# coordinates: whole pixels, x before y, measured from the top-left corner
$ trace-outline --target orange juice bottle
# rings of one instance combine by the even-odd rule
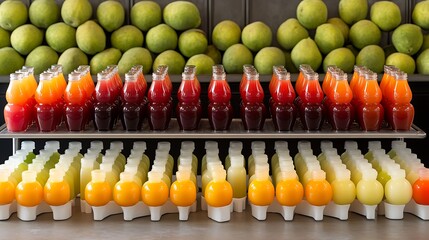
[[[274,199],[275,190],[273,185],[270,179],[269,173],[267,168],[256,168],[254,178],[251,182],[249,180],[248,195],[249,200],[253,205],[262,206],[267,206],[271,204]]]
[[[334,85],[325,91],[329,91],[328,99],[330,104],[328,109],[328,118],[330,121],[333,130],[348,130],[351,126],[352,122],[354,118],[354,111],[352,105],[350,103],[353,97],[352,91],[348,83],[347,74],[343,73],[333,73],[334,76],[332,78],[336,80],[333,83]]]
[[[56,76],[55,80],[58,85],[58,88],[61,93],[64,92],[65,89],[67,85],[63,72],[63,68],[62,65],[58,64],[54,64],[56,65],[52,65],[50,70],[57,73]]]
[[[359,124],[362,130],[371,131],[376,131],[380,129],[383,121],[384,115],[384,111],[383,107],[380,103],[382,98],[382,93],[377,81],[377,74],[372,72],[367,72],[365,75],[365,79],[362,80],[362,87],[356,91],[360,103],[357,109],[357,116]]]
[[[22,172],[22,180],[17,186],[15,190],[15,197],[18,204],[22,206],[29,207],[33,207],[39,205],[43,199],[43,188],[40,183],[36,179],[37,173],[33,171],[27,171]]]
[[[57,89],[52,80],[53,76],[51,73],[41,73],[39,79],[39,84],[35,94],[35,98],[38,104],[36,106],[36,115],[39,131],[51,131],[55,130],[57,121],[56,108],[56,102],[58,94],[56,93]]]
[[[112,189],[110,186],[109,182],[106,181],[106,174],[104,171],[100,170],[93,170],[91,173],[91,177],[92,177],[91,181],[86,185],[85,190],[85,199],[90,206],[103,206],[109,203],[112,199]]]
[[[0,169],[0,205],[2,205],[11,204],[15,198],[15,184],[11,181],[10,180],[10,173],[11,172],[6,169]]]
[[[116,184],[113,190],[113,200],[120,206],[126,207],[131,206],[132,206],[138,203],[141,197],[141,188],[134,180],[134,176],[132,173],[126,172],[122,172],[120,175],[120,181],[116,183]]]
[[[167,202],[169,194],[169,189],[167,185],[163,180],[162,182],[163,173],[161,172],[152,171],[148,173],[148,181],[144,183],[143,187],[142,188],[142,201],[147,205],[151,207],[156,207],[164,205]]]
[[[78,73],[71,73],[68,77],[69,81],[64,93],[64,99],[66,104],[65,109],[66,124],[67,128],[71,131],[80,131],[84,129],[86,123],[86,119],[87,109],[85,108],[85,104],[87,100],[86,92],[83,88],[82,84],[81,75]]]
[[[394,75],[392,75],[396,70],[396,68],[392,65],[384,65],[384,73],[380,82],[380,87],[383,96],[382,101],[383,107],[387,100],[386,89]]]
[[[70,188],[68,184],[64,179],[65,172],[59,169],[51,169],[50,172],[50,176],[47,182],[44,187],[44,199],[48,205],[56,206],[60,206],[66,204],[70,199]]]
[[[192,173],[189,169],[186,171],[182,169],[180,170],[182,171],[177,171],[176,174],[177,180],[171,185],[170,192],[170,199],[174,205],[182,207],[191,206],[196,200],[196,188],[194,183],[190,178]]]
[[[297,173],[293,170],[284,171],[280,172],[280,178],[276,185],[276,198],[280,205],[285,206],[294,206],[298,205],[301,201],[304,195],[304,189],[302,185],[298,180]]]
[[[306,199],[311,205],[318,206],[322,206],[327,205],[331,201],[332,197],[333,194],[331,185],[326,181],[326,174],[324,171],[320,170],[316,170],[312,172],[312,177],[310,181],[306,184],[305,189],[305,195]]]
[[[30,123],[30,119],[32,110],[27,105],[28,97],[22,85],[21,80],[24,76],[22,74],[12,73],[10,76],[10,80],[9,85],[6,91],[6,99],[8,103],[4,109],[4,116],[6,124],[8,130],[14,132],[25,131]]]
[[[213,179],[208,183],[206,187],[204,196],[208,206],[215,207],[224,207],[230,205],[232,201],[233,197],[233,191],[232,187],[230,183],[226,181],[226,171],[222,168],[217,168],[212,172]]]
[[[387,108],[387,115],[388,121],[393,130],[410,130],[414,117],[414,106],[410,103],[412,99],[412,92],[409,86],[407,78],[407,74],[403,72],[397,72],[395,75],[395,83],[392,90],[391,95],[391,101]]]

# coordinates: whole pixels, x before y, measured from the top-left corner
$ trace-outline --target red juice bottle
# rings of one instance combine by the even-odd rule
[[[264,92],[259,80],[259,73],[255,72],[247,73],[247,80],[242,90],[241,95],[241,99],[243,104],[241,106],[241,116],[244,127],[247,130],[262,130],[265,120],[265,116],[266,110],[265,106],[263,102],[264,98]]]
[[[362,87],[356,90],[357,97],[359,104],[357,107],[358,121],[361,129],[367,131],[376,131],[380,130],[383,121],[384,115],[384,107],[380,104],[382,97],[381,89],[378,84],[377,78],[377,74],[370,71],[368,71],[364,76],[362,83],[361,82]]]
[[[52,81],[53,75],[50,73],[46,72],[41,74],[40,74],[38,87],[36,88],[35,98],[37,102],[36,109],[36,116],[39,130],[44,132],[48,132],[56,130],[57,119],[56,121],[56,105],[58,94],[56,91],[58,91],[56,84]]]
[[[201,107],[200,98],[201,88],[199,83],[196,79],[195,70],[195,66],[186,66],[183,74],[182,72],[182,80],[177,93],[178,103],[176,109],[176,113],[179,126],[181,130],[186,130],[191,131],[197,129],[201,118]]]
[[[233,116],[233,110],[232,106],[230,102],[231,96],[231,92],[230,87],[226,79],[226,75],[224,69],[222,65],[214,65],[213,68],[212,78],[209,85],[208,92],[209,103],[208,108],[208,117],[209,123],[213,131],[219,131],[228,130],[230,126]]]
[[[126,73],[125,76],[125,82],[124,86],[122,90],[122,96],[123,104],[122,108],[124,125],[126,130],[130,131],[134,131],[139,130],[139,125],[141,128],[140,117],[141,111],[140,107],[144,97],[144,94],[142,90],[142,87],[138,79],[138,75],[135,73]]]
[[[243,65],[243,73],[241,81],[240,80],[239,91],[240,93],[244,91],[244,87],[247,83],[247,74],[253,72],[257,71],[256,70],[254,66],[250,64],[247,64]]]
[[[297,113],[296,108],[294,104],[295,97],[296,95],[290,80],[290,73],[287,72],[285,68],[277,68],[273,73],[275,81],[272,86],[270,90],[271,98],[270,105],[270,109],[272,120],[276,130],[281,131],[292,131],[296,118]]]
[[[316,72],[304,74],[304,79],[305,85],[303,86],[301,98],[302,103],[300,107],[300,117],[304,130],[308,130],[312,131],[316,130],[320,130],[323,123],[323,107],[322,102],[324,97],[322,89],[319,82],[319,76]]]
[[[110,74],[105,72],[97,73],[97,83],[95,89],[95,99],[96,103],[94,105],[94,123],[96,128],[100,131],[107,131],[112,129],[112,123],[113,119],[112,117],[113,113],[114,103],[116,99],[114,86]]]
[[[68,83],[64,93],[65,107],[65,117],[67,129],[70,131],[80,131],[85,129],[86,119],[85,115],[87,112],[85,104],[88,98],[84,89],[84,87],[81,74],[75,72],[68,75]]]
[[[302,103],[302,98],[304,86],[306,85],[306,81],[305,74],[314,72],[310,65],[305,64],[301,64],[299,67],[299,74],[297,79],[295,83],[295,90],[298,96],[295,100],[295,105],[296,105],[298,109]]]
[[[171,90],[167,78],[168,74],[165,72],[157,72],[152,73],[152,82],[148,91],[148,102],[149,100],[148,109],[148,118],[149,126],[151,130],[158,130],[162,131],[167,129],[171,118]]]
[[[115,99],[112,106],[112,119],[110,128],[113,129],[114,126],[116,126],[118,119],[119,121],[119,116],[122,116],[122,108],[121,93],[123,85],[122,81],[119,74],[118,67],[117,65],[108,65],[106,69],[109,75],[109,82],[110,80],[112,87],[113,85],[113,94]]]
[[[328,112],[331,125],[333,130],[349,130],[351,126],[352,122],[354,118],[354,110],[350,102],[353,97],[352,91],[348,83],[347,74],[345,73],[337,73],[332,76],[335,81],[332,90],[328,90],[329,94],[328,98],[330,103]]]
[[[335,66],[328,66],[327,69],[324,79],[322,83],[322,89],[325,95],[323,102],[324,116],[327,116],[328,120],[328,122],[332,123],[332,119],[330,117],[329,110],[331,103],[330,98],[331,100],[332,91],[334,86],[336,82],[336,75],[339,74],[343,73],[343,71]]]
[[[85,104],[85,124],[87,125],[92,121],[94,120],[94,110],[95,94],[94,96],[95,89],[95,85],[90,72],[90,66],[88,65],[82,65],[78,67],[78,68],[75,72],[80,74],[81,76],[82,82],[82,86],[85,92],[86,97],[87,96]]]
[[[388,110],[389,123],[393,130],[410,130],[413,122],[415,112],[412,103],[411,105],[412,96],[412,92],[409,86],[406,73],[400,71],[395,74],[395,84],[393,87],[391,97],[391,101],[388,105]]]
[[[137,66],[133,66],[129,73],[137,74],[137,80],[140,93],[143,97],[143,98],[140,104],[140,118],[139,123],[137,128],[141,130],[142,126],[144,120],[147,116],[147,108],[148,100],[146,95],[147,89],[147,83],[143,73],[143,66],[141,65],[135,65]]]
[[[27,104],[27,95],[23,89],[21,80],[23,77],[23,75],[19,73],[11,73],[10,76],[10,80],[9,85],[6,92],[6,99],[8,103],[4,109],[4,115],[6,126],[8,131],[15,132],[26,131],[29,124],[32,110]]]

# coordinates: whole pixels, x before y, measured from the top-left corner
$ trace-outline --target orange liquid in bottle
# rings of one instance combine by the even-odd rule
[[[165,182],[161,180],[163,175],[163,173],[155,172],[152,171],[148,173],[148,181],[143,185],[142,190],[142,199],[145,204],[149,206],[155,207],[164,205],[167,202],[169,193],[169,188]]]
[[[170,199],[174,205],[179,206],[191,206],[196,200],[196,188],[194,182],[190,180],[190,176],[191,172],[189,171],[185,171],[183,172],[177,172],[176,175],[178,178],[178,180],[174,182],[171,186],[170,191]]]
[[[276,198],[280,205],[285,206],[295,206],[299,204],[301,202],[304,195],[304,190],[302,184],[296,179],[287,179],[279,182],[276,186]]]
[[[227,206],[232,203],[233,194],[233,190],[231,184],[225,180],[226,178],[226,170],[222,169],[215,169],[213,172],[213,179],[208,183],[206,187],[204,196],[206,201],[209,206],[214,207],[223,207]]]
[[[22,180],[17,186],[15,192],[15,196],[17,203],[23,206],[28,207],[32,207],[36,206],[40,204],[43,198],[43,188],[37,180],[36,182],[36,172],[32,171],[24,171],[22,174]]]
[[[70,188],[68,183],[63,178],[65,174],[66,173],[62,171],[57,169],[51,169],[50,172],[50,178],[47,182],[44,187],[44,199],[48,205],[56,206],[60,206],[66,204],[70,199]]]
[[[134,174],[127,172],[122,172],[120,175],[120,180],[115,186],[113,192],[113,200],[120,206],[126,207],[131,206],[132,206],[138,203],[141,198],[141,188],[134,180]]]
[[[110,202],[112,199],[112,190],[109,183],[106,180],[106,174],[104,171],[100,170],[93,170],[91,173],[92,178],[91,182],[88,183],[85,189],[85,199],[90,206],[103,206]]]
[[[313,175],[313,178],[306,184],[305,189],[305,195],[306,199],[311,205],[318,206],[323,206],[329,204],[332,198],[333,192],[332,193],[332,188],[328,181],[326,181],[325,176],[325,172],[321,171],[314,171],[312,175]]]

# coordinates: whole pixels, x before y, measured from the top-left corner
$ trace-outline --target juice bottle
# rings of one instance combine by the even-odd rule
[[[208,106],[208,115],[209,123],[213,131],[219,131],[228,130],[230,126],[233,116],[233,110],[232,106],[230,102],[231,96],[231,92],[230,87],[226,79],[226,75],[224,69],[222,65],[214,65],[213,70],[212,77],[209,85],[208,92],[209,105]]]
[[[18,71],[15,72],[23,74],[23,79],[22,77],[21,83],[24,88],[24,91],[27,97],[26,96],[27,100],[26,106],[30,109],[30,114],[29,125],[30,125],[35,122],[35,112],[34,108],[37,103],[34,97],[35,92],[37,88],[37,82],[34,76],[34,67],[28,66],[24,66]]]
[[[230,183],[226,181],[226,171],[221,168],[217,168],[212,172],[213,179],[207,184],[204,195],[206,201],[208,206],[215,207],[224,207],[229,205],[232,201],[233,195],[233,191],[232,187]]]
[[[350,204],[355,200],[356,196],[356,189],[355,185],[350,179],[351,173],[349,170],[345,169],[343,170],[339,170],[335,171],[335,179],[331,182],[332,190],[333,196],[332,194],[332,199],[335,204],[342,205]]]
[[[178,103],[176,110],[176,114],[180,130],[191,131],[197,129],[201,118],[201,111],[200,94],[201,92],[199,83],[197,79],[194,71],[189,70],[182,73],[182,80],[177,93]]]
[[[60,206],[66,204],[69,200],[70,202],[70,189],[67,182],[64,179],[65,172],[59,169],[51,169],[50,172],[50,176],[45,186],[44,187],[44,199],[47,204],[53,206]]]
[[[155,207],[164,205],[168,199],[169,193],[169,188],[166,183],[162,181],[163,173],[159,172],[152,171],[148,173],[148,181],[143,185],[142,190],[142,199],[145,204],[152,207]]]
[[[16,132],[25,131],[29,125],[31,113],[32,109],[26,105],[28,100],[25,92],[22,85],[21,80],[24,76],[22,74],[12,73],[10,76],[10,81],[8,87],[6,91],[6,99],[8,103],[4,109],[4,116],[6,125],[9,131]]]
[[[141,86],[141,80],[139,80],[137,74],[133,74],[127,73],[125,76],[125,83],[122,89],[122,98],[124,102],[122,109],[123,113],[123,118],[125,129],[129,131],[133,131],[140,130],[141,128],[143,117],[141,114],[142,112],[140,108],[142,107],[141,105],[144,98],[143,86]]]
[[[289,171],[284,171],[280,173],[282,177],[276,183],[276,198],[280,205],[285,206],[295,206],[299,204],[303,198],[304,194],[304,189],[302,185],[298,180],[298,176],[294,170],[287,170]]]
[[[205,196],[205,192],[207,189],[207,185],[213,180],[213,176],[214,172],[218,169],[223,169],[222,163],[217,159],[213,159],[209,158],[207,164],[207,168],[202,174],[202,180],[201,178],[202,186],[202,196]]]
[[[306,84],[305,74],[314,72],[310,65],[305,64],[301,64],[299,67],[299,74],[295,84],[295,88],[297,95],[298,93],[299,98],[303,98],[302,97],[304,93],[303,91]],[[297,100],[298,103],[301,100]]]
[[[29,207],[33,207],[39,205],[43,199],[43,188],[40,184],[36,179],[37,173],[33,171],[27,171],[22,172],[22,180],[17,186],[15,190],[15,197],[18,204],[22,206]]]
[[[267,206],[271,204],[274,199],[275,190],[273,185],[270,179],[268,169],[263,169],[257,168],[255,171],[255,178],[251,181],[249,180],[248,194],[249,202],[254,205],[261,206]]]
[[[152,82],[148,91],[148,102],[149,100],[148,109],[148,114],[149,126],[151,130],[163,130],[167,129],[170,121],[171,115],[171,91],[165,74],[154,72],[153,75]]]
[[[383,107],[380,103],[382,96],[381,90],[378,85],[377,78],[377,74],[372,72],[365,73],[365,79],[363,82],[363,88],[358,91],[357,92],[360,103],[357,108],[358,120],[360,126],[362,130],[369,131],[376,131],[380,129],[383,121],[384,115],[384,111]]]
[[[52,74],[52,79],[51,79],[54,89],[55,99],[54,103],[55,109],[55,124],[57,127],[65,120],[64,115],[64,102],[63,95],[67,84],[62,73],[62,67],[52,67],[46,71]]]
[[[410,130],[414,117],[414,106],[410,103],[412,98],[412,93],[407,80],[407,74],[402,72],[398,72],[395,76],[395,83],[393,88],[392,97],[392,102],[388,105],[387,110],[388,121],[393,130]]]
[[[134,74],[137,76],[137,80],[138,84],[137,84],[140,94],[140,95],[144,96],[140,104],[140,120],[137,129],[141,129],[143,122],[147,115],[147,108],[148,100],[146,95],[147,89],[147,83],[145,78],[143,74],[143,66],[141,65],[136,65],[131,68],[130,73]]]
[[[64,93],[64,98],[66,105],[65,109],[66,125],[69,131],[80,131],[85,129],[86,120],[86,116],[87,112],[85,104],[87,100],[86,94],[82,84],[81,75],[77,73],[71,73],[68,77],[69,82]]]
[[[335,81],[333,86],[328,97],[330,103],[328,113],[329,111],[329,119],[331,120],[332,130],[349,130],[351,126],[354,116],[353,117],[354,111],[352,105],[350,103],[353,97],[352,91],[349,86],[347,78],[347,74],[334,74]]]
[[[244,66],[243,64],[243,73],[242,78],[240,82],[239,89],[240,94],[245,91],[244,88],[246,84],[247,86],[248,74],[256,71],[256,69],[253,65],[249,64],[245,64]]]
[[[86,123],[84,124],[89,124],[90,122],[94,120],[94,103],[95,97],[94,99],[95,86],[94,82],[92,78],[89,65],[81,65],[73,72],[79,73],[81,76],[81,81],[82,79],[81,85],[85,92],[86,98],[85,106],[86,112],[86,119],[85,117]]]
[[[238,157],[242,156],[243,143],[240,141],[230,141],[229,145],[228,154],[225,158],[225,169],[228,170],[231,165],[231,156],[238,156]],[[243,161],[243,166],[245,166],[245,164]]]
[[[326,181],[326,174],[324,171],[320,170],[316,170],[312,172],[312,177],[311,179],[305,187],[305,195],[306,199],[311,205],[318,206],[323,206],[329,204],[332,198],[333,193],[332,192],[332,188],[330,184]]]
[[[380,88],[382,92],[383,97],[381,103],[384,106],[382,107],[386,107],[387,99],[387,94],[386,89],[390,82],[393,77],[394,79],[394,74],[397,69],[392,65],[384,65],[384,73],[381,80],[380,84]]]
[[[192,174],[190,170],[184,171],[186,170],[181,169],[181,170],[176,172],[176,174],[177,180],[171,185],[170,190],[170,199],[173,204],[177,206],[184,207],[191,206],[196,200],[197,194],[196,196],[197,191],[194,183],[191,179],[191,174]]]
[[[290,78],[290,73],[287,73],[285,68],[279,69],[273,72],[273,79],[275,79],[272,84],[270,89],[271,98],[270,105],[270,110],[274,126],[276,130],[281,131],[292,131],[296,118],[297,113],[295,105],[293,104],[295,97],[295,92],[291,83]]]
[[[83,157],[81,160],[80,179],[80,184],[79,182],[80,187],[80,191],[81,195],[80,196],[81,200],[85,200],[85,190],[86,186],[91,180],[91,172],[96,169],[94,166],[95,159],[87,158],[88,157]]]
[[[52,80],[53,76],[49,73],[41,73],[39,79],[39,84],[35,94],[35,98],[38,104],[36,106],[36,115],[37,119],[38,127],[41,131],[54,131],[56,127],[56,123],[58,122],[57,117],[55,112],[57,107],[55,106],[58,94],[56,92],[57,90]]]
[[[206,154],[202,157],[201,164],[201,173],[202,173],[206,170],[207,164],[207,156],[209,152],[211,153],[214,158],[215,155],[218,159],[219,158],[218,155],[219,154],[218,143],[215,141],[205,141],[205,146]]]
[[[94,119],[95,127],[100,131],[106,131],[111,129],[111,124],[113,117],[112,113],[113,109],[113,105],[116,98],[114,91],[114,87],[112,83],[109,79],[109,75],[105,73],[97,73],[97,84],[95,88],[95,99],[96,103],[94,105]]]
[[[429,205],[429,169],[423,168],[419,170],[419,179],[414,182],[413,187],[413,198],[416,203],[422,205]]]
[[[193,153],[195,149],[195,142],[191,141],[183,141],[181,144],[181,148],[180,152],[185,154],[186,158],[189,159],[190,157],[191,162],[192,170],[194,174],[197,174],[198,167],[198,163],[199,161],[196,155]],[[180,165],[180,161],[178,161],[178,165]]]
[[[119,117],[122,113],[122,107],[121,109],[122,104],[120,95],[123,84],[119,74],[118,67],[117,65],[110,65],[106,67],[106,72],[108,75],[108,79],[112,87],[113,93],[112,113],[111,117],[110,128],[112,129],[116,124],[119,118]]]
[[[247,75],[247,81],[243,88],[241,93],[241,97],[243,104],[241,107],[241,116],[245,130],[262,130],[265,120],[265,113],[266,109],[263,102],[264,98],[264,92],[260,83],[259,79],[259,75],[256,71]]]
[[[5,169],[0,169],[0,205],[2,205],[11,204],[15,198],[15,184],[11,181],[10,180],[10,175],[11,175],[10,171],[9,171]]]
[[[246,197],[246,170],[244,166],[244,158],[241,154],[240,156],[231,156],[231,165],[232,166],[227,169],[227,181],[231,184],[233,191],[233,198],[242,198]]]
[[[376,180],[377,176],[377,174],[376,170],[372,169],[368,169],[367,171],[362,171],[362,179],[357,183],[356,188],[356,196],[360,203],[367,205],[378,205],[383,199],[384,194],[384,190],[382,184],[378,181]]]
[[[385,185],[384,189],[385,193],[386,202],[390,204],[397,205],[404,205],[408,203],[412,199],[413,193],[412,185],[410,183],[406,178],[405,170],[397,168],[388,168],[388,172],[391,178]]]
[[[304,130],[314,131],[315,130],[320,130],[323,123],[323,109],[322,105],[323,97],[323,92],[319,82],[319,77],[317,73],[304,74],[305,81],[305,85],[303,86],[301,98],[302,104],[300,108],[300,113],[302,125]]]
[[[126,207],[133,206],[138,203],[141,197],[141,188],[134,180],[134,175],[130,173],[126,172],[122,172],[120,175],[120,181],[116,183],[114,188],[113,191],[113,199],[119,206]]]
[[[109,184],[106,180],[106,174],[104,171],[100,170],[93,170],[91,173],[91,180],[86,186],[84,194],[85,194],[85,199],[90,206],[103,206],[109,203],[112,199],[112,189]]]

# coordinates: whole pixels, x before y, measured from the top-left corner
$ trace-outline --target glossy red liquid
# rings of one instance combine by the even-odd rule
[[[30,119],[29,114],[30,116],[31,109],[27,109],[26,107],[19,105],[11,104],[7,104],[4,109],[4,115],[5,121],[8,131],[13,132],[17,132],[26,131],[27,128],[29,124]]]

